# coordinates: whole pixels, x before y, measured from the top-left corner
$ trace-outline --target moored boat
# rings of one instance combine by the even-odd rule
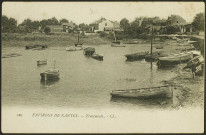
[[[83,50],[84,55],[89,55],[90,57],[93,53],[94,55],[95,49],[96,48],[88,47]]]
[[[7,58],[14,57],[23,56],[21,54],[15,53],[11,53],[9,54],[5,54],[1,57],[3,58]]]
[[[131,59],[131,61],[134,60],[139,60],[144,59],[147,54],[149,54],[149,52],[139,52],[141,53],[127,54],[125,56],[129,62]]]
[[[59,69],[50,69],[42,73],[40,73],[40,75],[42,80],[50,80],[54,79],[59,78],[60,72],[59,74]]]
[[[110,92],[111,96],[114,97],[132,98],[171,98],[173,95],[172,86],[170,86],[166,85],[166,86],[153,87],[145,88],[134,89],[122,90],[114,90]]]
[[[29,45],[25,46],[25,49],[43,49],[47,48],[47,45]]]
[[[47,60],[38,60],[37,62],[37,66],[44,65],[48,64],[47,63]]]
[[[83,48],[81,47],[77,47],[79,46],[75,47],[77,46],[70,46],[72,47],[68,47],[67,46],[66,51],[74,51],[83,50]]]
[[[193,58],[193,53],[191,52],[186,52],[184,53],[174,54],[170,56],[164,57],[162,57],[158,58],[158,62],[157,63],[158,67],[165,67],[171,65],[179,64],[182,63],[187,62]]]
[[[93,54],[91,57],[98,60],[103,61],[103,56],[102,56],[98,54]]]

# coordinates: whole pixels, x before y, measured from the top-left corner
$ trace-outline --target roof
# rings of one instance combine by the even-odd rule
[[[74,24],[71,22],[67,23],[62,23],[62,25],[71,26],[69,27],[74,27]]]

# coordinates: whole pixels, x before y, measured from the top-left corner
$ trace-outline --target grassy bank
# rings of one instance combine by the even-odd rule
[[[71,34],[67,33],[63,34],[57,34],[47,35],[39,33],[20,34],[18,33],[3,33],[2,36],[2,46],[5,47],[19,46],[19,47],[27,45],[37,44],[41,44],[51,46],[67,46],[74,45],[74,43],[76,43],[78,38],[77,34]],[[81,42],[85,45],[94,45],[107,44],[112,42],[109,39],[103,38],[102,38],[98,35],[91,35],[80,38],[80,42]]]

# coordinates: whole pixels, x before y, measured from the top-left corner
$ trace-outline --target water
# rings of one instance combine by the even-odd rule
[[[2,53],[10,53],[14,52],[23,54],[22,56],[2,59],[2,104],[8,106],[30,106],[53,107],[82,108],[132,108],[161,107],[160,101],[155,101],[115,99],[111,99],[110,94],[110,90],[137,88],[163,85],[160,81],[169,79],[175,75],[174,73],[169,70],[161,70],[157,68],[156,63],[152,63],[144,61],[126,62],[126,57],[123,55],[127,54],[150,50],[150,44],[145,44],[143,45],[129,45],[126,47],[112,47],[109,45],[94,46],[97,53],[104,56],[104,60],[100,61],[84,56],[82,51],[71,52],[65,51],[65,47],[50,47],[44,50],[24,50],[24,48],[3,48]],[[54,66],[54,59],[56,62],[56,68],[60,69],[60,79],[50,82],[44,82],[40,81],[40,73]],[[47,65],[38,67],[36,61],[42,59],[47,59]]]

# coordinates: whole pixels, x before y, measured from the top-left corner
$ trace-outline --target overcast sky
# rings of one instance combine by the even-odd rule
[[[129,21],[133,21],[137,17],[144,16],[151,17],[158,16],[165,19],[172,14],[180,15],[188,22],[192,22],[193,18],[197,13],[204,12],[204,2],[4,2],[2,6],[2,14],[7,16],[15,18],[19,25],[24,19],[29,18],[33,20],[38,20],[47,19],[55,17],[59,20],[65,18],[78,24],[80,23],[84,23],[88,24],[94,21],[99,19],[100,17],[104,17],[107,19],[114,21],[119,21],[123,18],[127,18]]]

